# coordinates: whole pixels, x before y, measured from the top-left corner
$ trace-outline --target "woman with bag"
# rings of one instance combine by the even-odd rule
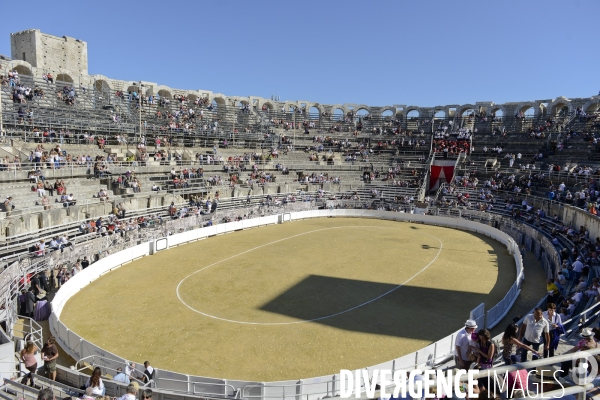
[[[543,357],[546,358],[550,357],[554,357],[554,353],[558,346],[559,339],[560,335],[564,332],[560,315],[556,311],[556,305],[553,303],[547,303],[547,311],[543,312],[543,317],[548,321],[549,325],[549,331],[550,343],[548,347],[544,347]]]

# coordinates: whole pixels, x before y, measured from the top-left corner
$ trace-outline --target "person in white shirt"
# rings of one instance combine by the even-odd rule
[[[519,332],[519,340],[525,344],[532,347],[534,350],[538,351],[541,343],[543,342],[545,350],[549,349],[550,342],[549,329],[549,325],[548,320],[544,319],[542,310],[539,307],[534,309],[534,313],[526,316]],[[527,360],[527,350],[521,347],[521,361],[524,362]],[[533,360],[537,360],[539,356],[533,355]]]
[[[93,372],[91,377],[87,381],[85,385],[86,388],[92,388],[92,394],[97,396],[104,395],[105,388],[103,382],[101,378],[102,373],[100,368],[96,367]]]
[[[472,340],[472,335],[477,328],[477,323],[473,320],[467,320],[465,323],[465,327],[461,330],[458,333],[455,340],[455,357],[456,367],[460,369],[468,369],[470,364],[470,360],[468,356],[469,346],[474,346],[476,342]]]

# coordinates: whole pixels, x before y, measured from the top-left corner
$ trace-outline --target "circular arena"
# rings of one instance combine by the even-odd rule
[[[40,349],[51,334],[61,349],[57,377],[39,376],[38,384],[56,391],[58,379],[66,398],[85,384],[92,369],[100,368],[108,397],[125,395],[127,386],[113,379],[119,368],[138,362],[131,378],[155,393],[154,400],[217,399],[233,398],[318,400],[340,395],[340,370],[453,369],[456,333],[468,317],[492,332],[497,343],[506,325],[554,301],[565,325],[564,343],[600,321],[599,207],[600,96],[495,103],[491,101],[440,106],[339,104],[226,95],[206,90],[178,90],[158,83],[115,79],[87,73],[87,43],[30,30],[13,34],[16,56],[33,45],[39,54],[56,54],[39,63],[0,56],[0,184],[5,199],[0,205],[0,372],[5,392],[18,391],[24,399],[36,398],[38,392],[17,382],[28,373],[18,354],[29,340]],[[73,71],[53,68],[63,54],[81,56]],[[155,367],[153,379],[143,381],[145,359]]]
[[[151,358],[157,368],[196,375],[250,381],[279,381],[335,374],[341,369],[360,369],[411,353],[453,332],[479,303],[496,304],[503,298],[516,279],[514,259],[503,244],[479,234],[438,226],[364,218],[320,218],[290,222],[237,232],[179,246],[133,262],[100,277],[74,295],[64,306],[59,318],[73,332],[104,349],[127,359]],[[178,351],[187,343],[194,343],[193,358],[187,351]]]

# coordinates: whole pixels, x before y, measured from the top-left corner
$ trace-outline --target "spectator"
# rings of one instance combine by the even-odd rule
[[[101,189],[98,193],[98,198],[102,201],[108,201],[109,199],[109,198],[105,189]]]
[[[594,338],[594,332],[589,328],[585,328],[581,331],[580,335],[582,338],[576,345],[563,354],[568,354],[575,353],[581,351],[596,349],[598,346]],[[561,376],[566,377],[569,373],[573,366],[573,362],[571,361],[561,362]]]
[[[480,369],[489,369],[493,367],[494,356],[497,351],[496,345],[492,342],[491,337],[490,331],[486,329],[482,329],[478,331],[478,341],[476,346],[471,346],[471,351],[477,355],[477,363]]]
[[[149,361],[145,361],[144,364],[145,369],[144,371],[144,375],[141,380],[145,383],[149,383],[148,382],[153,380],[154,378],[154,368],[151,366]]]
[[[36,301],[36,297],[34,293],[34,288],[30,286],[30,287],[26,294],[25,299],[26,300],[25,307],[25,316],[31,318],[33,317],[33,314],[35,306]]]
[[[472,336],[478,326],[474,320],[467,320],[464,328],[460,331],[458,333],[455,340],[455,360],[457,368],[462,369],[468,369],[470,364],[469,353],[469,346],[475,345],[475,341],[474,341]]]
[[[50,210],[51,208],[50,202],[48,197],[45,195],[44,195],[41,202],[44,209],[45,210]]]
[[[21,361],[24,361],[25,367],[29,372],[21,381],[22,384],[27,384],[28,381],[30,381],[30,386],[34,388],[34,379],[35,373],[37,369],[37,362],[35,357],[35,353],[39,350],[36,345],[32,341],[28,341],[23,349],[20,354]]]
[[[94,400],[97,398],[93,396],[93,388],[91,387],[87,387],[85,390],[85,392],[80,399],[85,400]]]
[[[8,216],[10,215],[11,211],[15,209],[15,207],[12,202],[13,200],[12,196],[9,196],[4,202],[4,209]]]
[[[59,354],[56,344],[55,338],[52,336],[50,336],[44,345],[42,349],[42,359],[44,362],[44,368],[49,379],[56,381],[56,365]]]
[[[52,388],[46,387],[48,388],[41,389],[38,393],[37,400],[55,400],[54,392],[53,392]]]
[[[125,373],[130,379],[134,379],[136,377],[133,375],[135,371],[136,365],[134,362],[128,362],[126,365],[125,369]]]
[[[91,387],[93,395],[104,395],[105,388],[103,382],[101,378],[102,373],[100,368],[96,367],[93,372],[90,378],[86,381],[85,388]]]
[[[549,329],[548,321],[544,319],[542,310],[539,307],[534,309],[534,313],[528,315],[525,319],[521,327],[519,334],[519,340],[521,341],[526,345],[530,346],[537,352],[541,344],[544,343],[544,348],[548,349],[550,344]],[[522,347],[520,355],[521,362],[527,361],[527,349]],[[534,353],[533,360],[539,359]]]
[[[518,328],[515,323],[511,323],[506,328],[501,340],[503,345],[503,350],[502,354],[505,365],[511,365],[521,361],[516,353],[516,348],[524,348],[528,351],[530,351],[539,357],[539,353],[529,346],[525,345],[517,339]]]
[[[126,393],[117,400],[136,400],[138,395],[139,385],[134,381],[127,386]]]
[[[130,380],[128,376],[124,373],[121,367],[118,367],[117,369],[117,373],[113,379],[115,381],[127,384],[128,385],[130,384]]]

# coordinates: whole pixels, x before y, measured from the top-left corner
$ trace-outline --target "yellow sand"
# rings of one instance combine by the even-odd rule
[[[338,373],[340,369],[353,369],[377,364],[416,350],[447,335],[462,326],[472,309],[484,301],[488,309],[503,297],[515,280],[514,262],[503,245],[486,237],[448,228],[371,219],[324,218],[292,222],[219,236],[171,249],[129,264],[98,279],[72,298],[65,307],[61,318],[69,328],[90,341],[125,358],[140,361],[150,360],[155,367],[196,375],[233,379],[268,381],[304,378]]]

